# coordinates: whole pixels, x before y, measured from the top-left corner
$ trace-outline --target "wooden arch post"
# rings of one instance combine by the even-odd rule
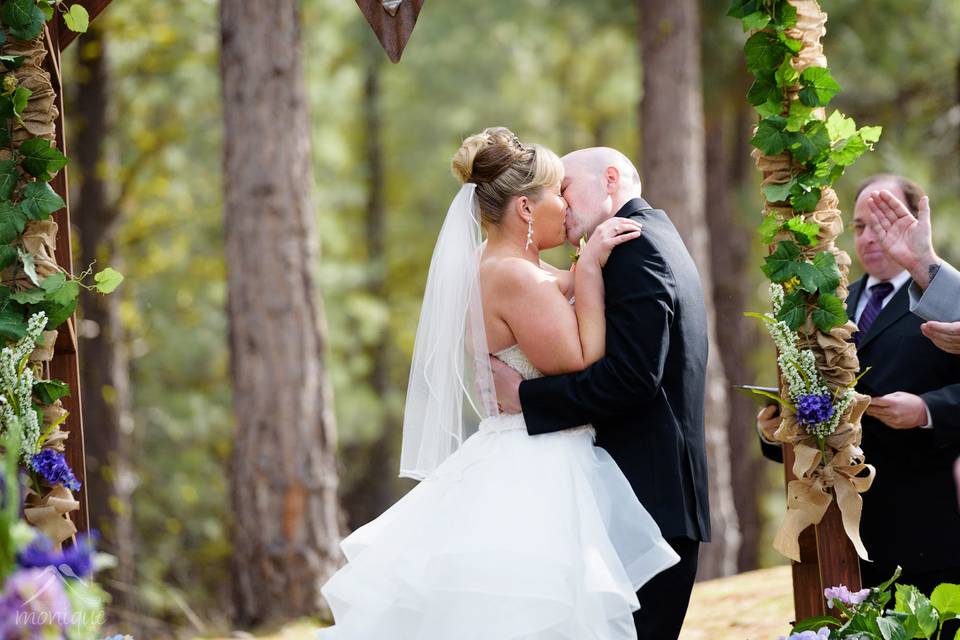
[[[75,314],[65,322],[57,337],[53,359],[48,365],[50,378],[65,381],[70,387],[71,393],[62,399],[63,408],[70,413],[61,428],[71,435],[66,441],[65,458],[82,486],[76,495],[80,505],[74,516],[75,525],[80,532],[89,531],[89,520],[85,470],[85,457],[76,319]],[[56,121],[56,147],[66,155],[64,124],[63,89],[63,78],[60,65],[62,51],[79,35],[67,28],[60,14],[45,26],[45,37],[48,53],[44,66],[51,76],[51,81],[56,95],[55,102],[58,113]],[[56,256],[58,264],[69,273],[73,275],[72,258],[71,229],[67,167],[63,167],[50,183],[66,204],[64,208],[52,215],[58,226],[56,241]],[[73,4],[84,5],[92,20],[104,10],[111,0],[74,0]]]

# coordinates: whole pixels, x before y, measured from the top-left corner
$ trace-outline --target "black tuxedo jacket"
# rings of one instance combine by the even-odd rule
[[[960,568],[960,512],[952,469],[953,462],[960,453],[960,356],[948,354],[938,348],[919,331],[923,320],[909,311],[909,282],[900,288],[883,309],[857,347],[862,371],[871,368],[859,381],[856,389],[863,394],[878,396],[900,391],[918,395],[925,401],[932,418],[933,429],[894,429],[869,416],[864,415],[862,446],[868,463],[876,466],[877,474],[872,488],[865,493],[861,529],[863,541],[878,570],[886,567],[891,575],[897,563],[904,567],[905,574],[940,570],[946,567]],[[847,302],[848,314],[853,317],[866,283],[865,277],[851,286]]]
[[[644,224],[641,237],[614,249],[603,271],[606,311],[606,356],[582,372],[523,381],[519,394],[529,434],[533,436],[590,423],[597,432],[596,444],[609,452],[666,538],[684,537],[709,542],[710,531],[704,427],[704,398],[707,355],[707,322],[700,280],[695,265],[677,231],[664,212],[637,198],[627,203],[616,216],[632,218]]]

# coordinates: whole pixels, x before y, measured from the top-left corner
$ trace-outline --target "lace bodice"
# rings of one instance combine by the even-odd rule
[[[493,355],[518,372],[526,380],[543,377],[543,374],[534,366],[520,349],[519,345],[515,344],[494,354]]]

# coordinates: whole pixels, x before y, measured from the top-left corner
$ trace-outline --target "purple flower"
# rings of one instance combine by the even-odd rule
[[[18,554],[18,564],[25,568],[35,568],[52,567],[65,577],[72,578],[85,578],[93,573],[93,559],[95,535],[79,534],[75,544],[61,552],[55,551],[50,540],[44,536],[40,535],[28,546]]]
[[[830,630],[826,627],[822,627],[815,632],[811,630],[796,633],[786,637],[781,636],[780,640],[829,640],[830,636]]]
[[[797,408],[797,419],[800,424],[806,427],[823,423],[833,417],[835,410],[830,393],[823,394],[807,394],[801,396],[796,404]]]
[[[30,467],[39,474],[52,486],[62,484],[75,492],[80,489],[80,484],[67,463],[62,453],[49,449],[43,449],[31,458]]]
[[[824,590],[824,596],[827,600],[828,607],[833,609],[836,600],[848,605],[856,605],[862,603],[870,595],[870,589],[863,589],[857,592],[851,592],[844,584],[837,587],[831,587]]]
[[[32,640],[50,637],[62,637],[61,630],[65,629],[72,621],[72,610],[60,576],[50,568],[41,568],[21,569],[8,577],[0,594],[0,638],[7,640]]]

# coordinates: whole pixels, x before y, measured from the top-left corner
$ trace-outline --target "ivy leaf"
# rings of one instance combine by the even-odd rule
[[[882,635],[883,640],[909,640],[906,630],[901,623],[893,619],[884,617],[877,617],[876,622]]]
[[[66,206],[63,200],[47,182],[35,181],[27,184],[23,191],[20,207],[26,216],[34,220],[45,220],[54,212]]]
[[[802,216],[795,216],[787,221],[786,226],[789,231],[793,232],[800,244],[807,246],[812,245],[816,240],[820,231],[820,225],[815,222],[806,222]]]
[[[743,19],[759,10],[759,0],[733,0],[726,16],[739,19]]]
[[[25,273],[28,277],[35,285],[40,286],[40,282],[36,270],[34,258],[32,254],[18,247],[17,252]]]
[[[70,395],[70,388],[67,383],[57,380],[43,380],[34,382],[33,387],[33,392],[38,398],[42,404],[47,405],[51,404],[64,397]]]
[[[824,106],[828,104],[837,93],[841,90],[841,86],[835,81],[828,69],[821,67],[809,67],[802,72],[799,78],[802,88],[798,95],[800,101],[811,107]]]
[[[18,177],[15,161],[11,160],[0,161],[0,199],[6,200],[10,199],[17,185]]]
[[[779,102],[783,102],[783,94],[777,86],[775,78],[773,74],[765,73],[757,76],[754,81],[747,95],[748,102],[754,106],[759,106],[771,100],[775,100]]]
[[[780,241],[774,253],[764,259],[763,272],[771,281],[778,283],[784,282],[796,275],[796,270],[795,266],[801,253],[799,247],[793,241]]]
[[[0,64],[3,64],[7,70],[14,70],[19,69],[26,57],[22,55],[0,55]]]
[[[791,630],[791,634],[798,634],[804,631],[816,631],[825,626],[842,626],[842,622],[833,616],[825,615],[806,619],[796,624]]]
[[[796,7],[786,2],[781,3],[779,8],[780,18],[776,25],[781,29],[788,29],[795,26],[797,23],[797,11]],[[792,52],[797,53],[799,49]]]
[[[27,106],[29,98],[33,92],[25,87],[17,87],[12,95],[12,102],[14,115],[18,118],[22,117],[23,112]]]
[[[960,585],[947,583],[944,583],[937,586],[933,591],[930,599],[932,604],[940,613],[944,619],[948,619],[948,614],[955,616],[960,614]]]
[[[848,138],[856,134],[856,125],[853,119],[847,117],[838,111],[834,111],[825,122],[827,130],[832,142],[837,142]]]
[[[27,172],[41,180],[46,181],[50,179],[50,174],[55,173],[66,165],[67,159],[62,153],[47,140],[43,138],[32,138],[22,143],[20,147],[19,152],[22,157],[22,166]]]
[[[821,190],[818,188],[813,188],[796,195],[792,196],[790,201],[793,208],[799,212],[808,213],[813,211],[819,202],[821,197]]]
[[[743,28],[745,32],[764,29],[770,22],[770,17],[762,12],[757,11],[742,18]]]
[[[0,16],[9,27],[9,34],[18,40],[32,40],[40,34],[46,18],[43,13],[33,0],[7,0],[0,8]],[[10,15],[22,24],[16,26],[7,21],[7,10],[8,5]]]
[[[788,200],[791,188],[795,185],[795,181],[792,180],[782,184],[768,184],[763,187],[763,192],[768,202],[774,203],[787,201]]]
[[[809,121],[813,108],[807,106],[798,100],[795,100],[790,103],[789,113],[785,130],[793,132],[797,132],[801,131],[805,124]]]
[[[108,294],[114,291],[123,281],[124,277],[121,273],[110,267],[109,266],[95,275],[96,288],[99,293]]]
[[[0,245],[0,269],[5,269],[11,266],[16,262],[18,255],[17,249],[9,245]]]
[[[793,56],[785,56],[783,61],[775,73],[775,78],[777,86],[783,88],[790,87],[796,84],[800,76],[792,64],[793,60]]]
[[[781,228],[781,224],[778,217],[774,212],[765,217],[759,228],[759,233],[764,244],[770,244]]]
[[[835,292],[841,281],[841,274],[834,255],[832,253],[824,251],[817,254],[812,263],[817,272],[817,288],[824,293],[831,293]]]
[[[803,47],[803,42],[800,40],[787,37],[783,32],[779,32],[777,37],[790,53],[795,54],[799,53]],[[793,12],[793,22],[792,26],[796,25],[796,10],[794,7]]]
[[[45,297],[45,292],[39,288],[34,288],[28,290],[17,292],[10,295],[10,299],[14,300],[22,304],[33,304],[42,301]]]
[[[785,322],[791,329],[795,331],[805,324],[807,317],[807,296],[802,290],[798,289],[787,295],[786,294],[777,319]]]
[[[761,120],[754,136],[751,140],[751,144],[762,151],[764,154],[772,156],[781,154],[786,148],[789,141],[789,135],[783,131],[786,120],[778,115]]]
[[[827,333],[834,328],[842,325],[846,323],[848,319],[843,301],[835,295],[828,293],[821,293],[818,297],[817,303],[812,315],[812,320],[819,331]]]
[[[6,245],[14,241],[24,230],[27,220],[26,216],[9,200],[0,201],[0,244]]]
[[[882,127],[878,126],[865,126],[860,129],[859,133],[861,138],[865,143],[872,144],[879,141],[882,131]]]
[[[921,637],[929,638],[938,630],[939,616],[928,598],[921,593],[915,586],[898,584],[896,591],[896,602],[895,611],[908,614],[909,624],[905,624],[909,638]]]
[[[766,102],[761,105],[755,107],[755,109],[762,118],[781,117],[784,109],[782,94],[777,96],[773,96]]]
[[[79,4],[73,4],[67,12],[63,14],[65,24],[69,30],[79,33],[86,33],[89,26],[89,15],[85,7]]]
[[[810,294],[817,293],[816,270],[813,265],[805,261],[797,262],[795,269],[796,276],[800,281],[800,288]]]
[[[868,150],[866,143],[861,139],[859,135],[853,135],[830,152],[830,159],[837,165],[844,167],[851,165]]]
[[[78,282],[67,278],[65,274],[61,273],[56,273],[45,278],[41,284],[42,288],[45,293],[45,299],[53,302],[59,305],[65,306],[76,300],[80,292],[80,287]]]
[[[0,310],[0,336],[12,340],[19,340],[27,335],[27,323],[22,313],[17,310],[8,308]]]
[[[30,307],[31,313],[42,310],[48,315],[48,323],[45,330],[49,331],[55,329],[69,318],[73,313],[77,305],[77,299],[66,305],[61,305],[49,300],[45,300]]]
[[[36,4],[34,0],[6,0],[0,7],[0,17],[7,26],[11,28],[20,28],[29,24],[31,20],[32,9]]]
[[[770,33],[761,31],[754,34],[746,41],[744,48],[748,70],[755,75],[764,72],[774,71],[779,67],[787,53],[788,49],[778,36]]]

